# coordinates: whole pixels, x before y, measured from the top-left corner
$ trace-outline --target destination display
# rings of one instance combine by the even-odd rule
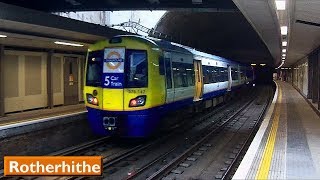
[[[104,52],[103,69],[103,87],[108,88],[123,88],[124,84],[124,66],[125,52],[125,48],[106,48]]]

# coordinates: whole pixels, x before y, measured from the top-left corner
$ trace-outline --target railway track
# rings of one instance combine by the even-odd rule
[[[207,114],[195,121],[199,123],[194,124],[190,127],[180,129],[180,136],[185,136],[186,130],[193,131],[189,133],[189,137],[185,138],[187,143],[184,142],[177,145],[171,143],[171,146],[163,147],[161,152],[156,156],[150,157],[146,157],[148,163],[142,162],[138,162],[137,163],[138,159],[143,159],[138,154],[148,154],[148,152],[154,152],[158,151],[154,148],[161,146],[161,143],[159,142],[154,143],[153,147],[151,146],[142,150],[144,152],[138,151],[131,154],[131,156],[122,157],[111,163],[107,161],[104,167],[104,177],[107,179],[145,179],[150,177],[144,173],[155,166],[160,163],[160,164],[166,160],[168,156],[174,156],[181,153],[181,146],[190,146],[195,143],[199,141],[200,136],[206,136],[206,138],[211,137],[205,135],[213,131],[212,135],[216,131],[212,129],[214,129],[218,126],[222,126],[227,119],[235,115],[241,110],[235,111],[240,108],[240,104],[243,104],[243,102],[238,102],[228,107],[224,107],[218,111],[218,115],[216,114],[217,112]],[[199,143],[191,147],[194,149],[201,144]],[[173,136],[169,136],[164,138],[166,140]],[[136,164],[131,167],[127,167],[131,165],[131,164]],[[119,176],[113,174],[115,174],[122,174]],[[223,111],[222,110],[227,108],[227,110]],[[163,175],[163,172],[158,173]],[[79,179],[85,179],[83,178],[76,178]],[[177,136],[176,132],[174,136]],[[213,118],[214,120],[210,119]]]
[[[196,143],[158,170],[144,179],[159,179],[163,178],[168,179],[231,179],[235,170],[246,151],[257,130],[269,104],[271,95],[268,95],[264,97],[260,95],[258,99],[251,102],[247,107],[245,106],[227,120],[226,120],[219,124],[217,128],[210,133],[203,137]],[[141,176],[132,176],[128,179],[143,179]]]
[[[208,140],[211,137],[223,128],[227,123],[231,121],[244,109],[254,100],[252,98],[249,102],[245,103],[242,107],[231,114],[231,116],[226,116],[225,118],[209,127],[204,131],[208,132],[203,134],[207,134],[205,135],[199,139],[191,146],[185,150],[178,156],[172,160],[153,174],[146,178],[148,180],[160,179],[164,176],[170,172],[177,166],[180,164],[183,166],[182,162],[194,153],[202,146],[213,146],[210,144],[205,144]],[[128,177],[127,179],[136,179],[141,174],[143,170],[145,170],[154,164],[156,162],[152,162],[146,166],[136,173]],[[168,154],[167,153],[164,157],[157,159],[158,162],[164,159],[165,159]]]
[[[221,178],[222,180],[231,179],[235,172],[237,167],[238,167],[246,152],[249,147],[251,142],[259,128],[265,114],[266,113],[272,99],[272,95],[273,93],[269,91],[269,95],[266,101],[267,102],[263,104],[261,113],[260,113],[258,118],[259,120],[255,122],[253,126],[252,125],[252,130],[249,134],[245,139],[245,141],[241,147],[239,149],[238,153],[236,153],[234,159],[233,158],[230,164],[226,169],[226,171],[222,174]],[[260,103],[259,101],[258,104]]]
[[[104,156],[103,161],[104,172],[103,173],[104,178],[111,179],[158,179],[167,174],[192,152],[204,145],[203,142],[217,132],[223,127],[245,108],[254,98],[249,101],[246,98],[253,95],[248,92],[248,96],[236,102],[227,104],[216,108],[210,113],[202,114],[200,118],[194,119],[193,118],[192,123],[178,125],[174,131],[153,141],[137,145],[133,147],[122,149],[112,155]],[[104,152],[90,153],[111,142],[111,138],[106,137],[84,144],[66,149],[49,155],[75,155],[73,154],[100,155]],[[86,179],[89,177],[52,177],[52,179]],[[176,139],[178,143],[171,143],[175,141]],[[153,156],[149,155],[154,152]],[[159,164],[163,164],[160,167]]]
[[[228,104],[216,108],[211,112],[201,116],[201,118],[191,121],[194,123],[185,124],[181,125],[177,125],[175,130],[171,133],[160,138],[150,143],[145,144],[136,146],[136,147],[125,150],[113,156],[104,156],[103,160],[104,174],[109,179],[108,175],[118,171],[119,167],[118,166],[122,163],[128,161],[128,159],[139,159],[135,156],[142,153],[142,152],[147,153],[153,148],[157,147],[160,144],[166,143],[166,140],[170,139],[170,137],[173,137],[180,133],[181,135],[187,130],[197,126],[201,124],[208,119],[213,116],[220,113],[221,117],[229,113],[221,114],[221,112],[229,106],[229,109],[235,108],[241,104],[239,100],[239,102],[232,105]],[[176,150],[176,147],[172,147],[171,149],[153,160],[154,163]],[[55,179],[87,179],[87,177],[58,177]],[[79,151],[76,147],[70,149],[73,149],[76,151]],[[128,176],[131,176],[131,172],[127,172]],[[136,174],[133,169],[132,174]],[[72,153],[74,153],[69,150],[65,150]],[[207,129],[211,126],[207,125]],[[234,105],[236,107],[230,107]],[[221,119],[222,117],[216,118]],[[139,170],[142,172],[144,170]],[[212,122],[208,123],[211,124]],[[99,155],[101,154],[96,154]]]

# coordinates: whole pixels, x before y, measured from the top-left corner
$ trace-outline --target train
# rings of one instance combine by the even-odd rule
[[[89,47],[86,61],[84,95],[85,103],[88,113],[88,121],[94,133],[101,136],[142,137],[147,137],[153,134],[165,120],[168,115],[183,109],[190,109],[195,111],[203,108],[207,108],[221,102],[220,99],[242,87],[253,83],[254,79],[254,72],[252,66],[229,60],[225,58],[201,52],[192,48],[168,41],[154,38],[135,35],[119,35],[106,40],[99,41]]]

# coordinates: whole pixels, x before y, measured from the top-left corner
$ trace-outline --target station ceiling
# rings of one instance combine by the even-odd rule
[[[56,50],[66,52],[80,52],[82,53],[87,51],[89,45],[94,43],[97,41],[107,39],[119,34],[130,34],[126,32],[90,23],[75,20],[39,11],[19,7],[6,4],[0,2],[0,34],[8,36],[5,38],[0,38],[0,44],[4,44],[7,49],[11,47],[29,50],[30,49],[45,50]],[[54,44],[57,41],[72,43],[78,43],[84,45],[81,47],[67,46]]]
[[[83,42],[89,44],[104,37],[108,37],[112,34],[123,34],[123,32],[105,28],[108,33],[102,34],[104,28],[94,27],[84,35],[83,29],[90,29],[89,26],[95,26],[88,24],[82,27],[74,25],[81,22],[75,22],[74,20],[53,18],[52,15],[45,15],[41,11],[49,12],[54,11],[71,11],[94,10],[143,9],[158,9],[175,10],[166,14],[157,25],[157,29],[161,32],[172,35],[176,42],[193,47],[199,50],[209,53],[218,55],[238,61],[252,63],[265,63],[273,65],[273,59],[263,42],[232,1],[233,0],[192,0],[188,1],[182,0],[139,0],[135,1],[127,0],[108,0],[104,1],[70,0],[43,1],[27,0],[0,0],[3,2],[28,8],[28,9],[6,12],[2,14],[11,13],[10,17],[20,16],[17,18],[13,18],[9,20],[17,21],[30,22],[26,27],[17,27],[20,31],[25,33],[33,29],[29,39],[38,35],[45,38],[58,37],[65,38],[77,42]],[[8,23],[3,22],[3,27],[0,23],[0,30],[7,30],[13,27],[5,27],[14,24],[14,22]],[[42,46],[41,43],[30,43],[33,41],[29,41],[31,46],[35,45]],[[88,46],[81,48],[74,48],[82,51]],[[51,28],[40,27],[43,23],[47,26]],[[11,45],[19,41],[11,40]],[[39,10],[39,11],[29,10],[29,8]],[[35,26],[31,24],[37,22]],[[11,31],[17,35],[16,31]],[[53,44],[48,47],[52,48]],[[1,9],[9,9],[5,7]]]
[[[252,63],[264,63],[274,67],[273,57],[266,46],[259,36],[240,11],[227,11],[205,12],[180,12],[175,11],[166,13],[158,23],[156,27],[156,30],[164,33],[173,37],[174,41],[194,48],[198,50],[217,55],[241,62]]]
[[[0,0],[2,2],[27,8],[48,12],[82,11],[99,10],[156,10],[164,9],[170,11],[160,21],[157,26],[156,30],[172,36],[176,42],[189,46],[194,47],[199,50],[244,62],[257,63],[266,63],[272,66],[278,66],[283,58],[283,49],[287,49],[284,66],[289,66],[306,57],[320,46],[320,0],[293,0],[295,1],[283,0],[286,4],[286,10],[277,10],[275,4],[275,0],[163,0],[85,0],[57,0],[53,1],[45,0],[41,1],[33,0]],[[125,32],[115,31],[106,27],[103,28],[89,24],[81,26],[75,25],[81,23],[65,19],[61,21],[57,20],[51,22],[47,20],[44,14],[39,15],[38,11],[30,12],[27,9],[11,12],[12,19],[5,19],[8,17],[6,8],[1,7],[0,19],[6,18],[0,21],[0,31],[5,31],[15,34],[20,34],[20,31],[7,31],[14,28],[6,26],[14,26],[14,22],[8,22],[8,20],[28,23],[33,31],[38,31],[25,36],[32,35],[36,36],[44,32],[49,32],[42,37],[49,38],[55,37],[62,38],[73,41],[80,41],[89,44],[95,40],[108,37],[114,34],[122,34]],[[288,26],[288,34],[284,36],[280,33],[280,26]],[[19,17],[24,21],[16,20],[15,13],[19,14]],[[282,42],[287,40],[287,46],[283,47]],[[46,24],[49,24],[50,32],[46,28]],[[36,20],[36,26],[32,26]]]
[[[267,46],[274,58],[278,67],[281,65],[281,61],[284,60],[283,67],[288,67],[303,59],[307,58],[308,55],[320,46],[320,0],[283,0],[285,3],[285,9],[281,10],[277,8],[274,0],[233,0],[237,6],[256,31]],[[288,28],[286,35],[282,35],[280,29],[285,26]],[[281,43],[287,42],[286,47]],[[285,48],[286,52],[282,52]],[[287,56],[283,56],[284,53]]]
[[[89,0],[40,0],[0,0],[0,1],[5,3],[27,8],[34,9],[47,12],[58,12],[81,11],[104,11],[127,10],[143,10],[162,10],[190,8],[213,8],[228,9],[232,9],[237,8],[231,0]]]

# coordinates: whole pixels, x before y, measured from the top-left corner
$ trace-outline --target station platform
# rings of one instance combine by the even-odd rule
[[[41,120],[51,118],[53,117],[66,115],[73,114],[82,113],[86,112],[86,109],[84,104],[78,104],[76,105],[60,106],[52,108],[53,109],[40,109],[27,111],[21,112],[12,113],[0,118],[0,127],[15,124],[23,123]]]
[[[291,84],[276,80],[277,88],[274,98],[264,119],[259,129],[248,150],[236,172],[232,179],[320,179],[320,118],[308,103]]]

